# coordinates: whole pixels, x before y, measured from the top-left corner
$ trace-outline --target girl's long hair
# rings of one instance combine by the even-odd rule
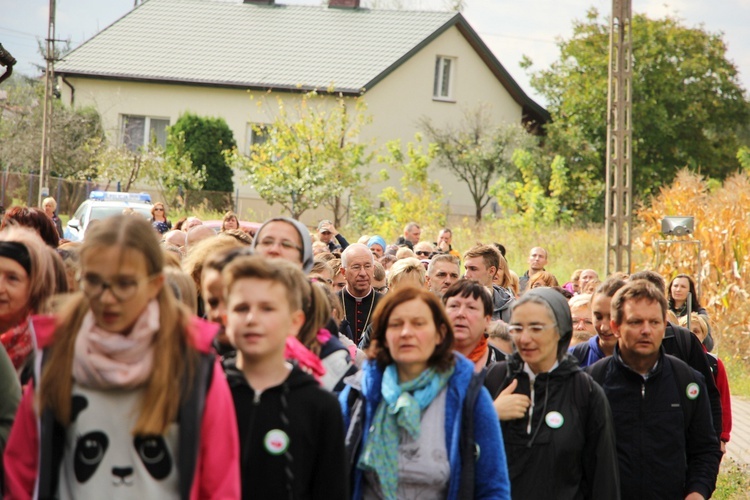
[[[176,300],[169,286],[165,282],[157,296],[160,313],[160,328],[155,335],[153,343],[154,355],[152,372],[146,384],[144,393],[140,403],[140,413],[132,431],[134,435],[163,435],[177,417],[180,403],[190,386],[184,381],[191,381],[198,358],[190,337],[190,312]],[[64,427],[70,425],[72,388],[73,384],[72,369],[75,341],[83,320],[89,309],[89,300],[80,292],[72,296],[58,315],[53,341],[47,351],[39,388],[39,402],[40,412],[49,408]],[[84,268],[88,253],[104,247],[118,246],[122,250],[131,249],[139,252],[146,258],[148,275],[162,274],[164,261],[155,231],[145,219],[129,216],[118,216],[91,228],[81,249],[81,263]]]

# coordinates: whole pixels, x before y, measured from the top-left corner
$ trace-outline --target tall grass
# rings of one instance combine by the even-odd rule
[[[750,489],[750,467],[746,464],[739,463],[728,457],[724,456],[717,481],[716,488],[713,494],[713,498],[728,500],[734,500],[747,499],[749,496],[748,492]]]

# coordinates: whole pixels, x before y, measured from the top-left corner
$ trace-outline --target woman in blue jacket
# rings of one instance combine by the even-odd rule
[[[377,306],[373,321],[371,358],[361,371],[350,379],[340,397],[347,429],[346,444],[351,471],[352,498],[461,498],[510,499],[509,483],[503,444],[497,419],[488,393],[474,373],[473,364],[452,350],[453,331],[441,304],[435,295],[423,289],[405,286],[390,294]]]

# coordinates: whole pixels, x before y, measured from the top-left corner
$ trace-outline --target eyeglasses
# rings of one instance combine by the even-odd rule
[[[518,324],[513,324],[509,326],[509,333],[512,335],[521,335],[525,329],[531,336],[537,336],[546,330],[552,327],[556,327],[556,324],[551,324],[547,325],[537,324],[526,325],[526,326]]]
[[[381,287],[373,287],[374,290],[379,293],[383,294],[387,293],[389,289],[388,288],[387,286],[383,286]]]
[[[86,296],[91,300],[97,299],[102,296],[105,290],[109,289],[111,293],[118,302],[124,302],[129,300],[135,296],[143,281],[150,281],[159,275],[157,274],[151,275],[142,280],[124,277],[117,278],[112,281],[108,281],[95,274],[86,274],[78,278],[81,289]]]
[[[155,211],[162,211],[163,213],[164,209],[164,208],[155,207],[154,210]]]
[[[257,245],[259,247],[267,248],[272,247],[278,244],[284,249],[289,250],[296,250],[302,253],[303,248],[296,244],[290,240],[277,240],[273,238],[267,237],[259,241]]]
[[[432,252],[426,251],[416,251],[415,254],[419,256],[430,257],[432,256]]]
[[[572,325],[576,325],[582,322],[584,325],[588,326],[592,326],[593,322],[589,319],[585,318],[581,318],[573,317],[572,320]]]
[[[354,264],[345,269],[351,270],[357,273],[363,269],[366,271],[370,271],[374,266],[371,264],[363,264],[365,265],[358,264]]]

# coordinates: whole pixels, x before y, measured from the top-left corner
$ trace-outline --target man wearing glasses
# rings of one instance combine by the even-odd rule
[[[366,328],[370,325],[374,311],[383,295],[375,291],[372,286],[374,271],[374,258],[369,248],[363,244],[350,244],[342,254],[342,272],[346,279],[346,286],[336,294],[337,299],[343,304],[344,316],[340,331],[347,331],[343,324],[344,320],[350,328],[354,343],[358,345]]]

